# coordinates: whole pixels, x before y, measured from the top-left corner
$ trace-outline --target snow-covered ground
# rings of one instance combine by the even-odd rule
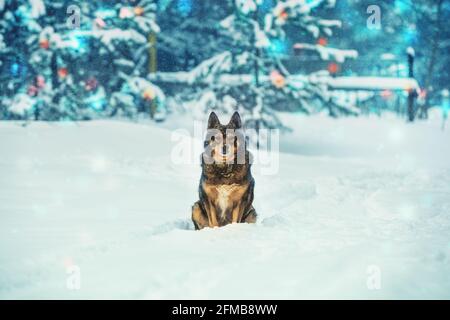
[[[100,121],[73,123],[42,123],[0,122],[0,298],[133,298],[140,299],[171,298],[216,298],[223,299],[260,298],[274,299],[323,298],[450,298],[450,130],[442,131],[439,119],[411,125],[400,120],[388,118],[353,118],[336,120],[318,116],[283,115],[284,122],[295,130],[282,136],[278,173],[270,176],[261,175],[255,167],[255,204],[260,219],[256,225],[240,224],[194,232],[190,218],[190,207],[196,199],[200,167],[196,165],[176,165],[171,160],[171,130],[182,124],[189,129],[191,121],[182,118],[158,125],[115,121]],[[66,283],[73,280],[78,267],[80,272],[81,288],[73,291]]]

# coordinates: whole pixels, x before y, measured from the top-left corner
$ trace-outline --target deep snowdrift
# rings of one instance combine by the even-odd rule
[[[279,172],[272,176],[261,175],[255,167],[256,190],[255,205],[260,218],[256,225],[231,225],[223,228],[194,231],[190,220],[190,207],[196,199],[200,169],[198,165],[175,165],[169,160],[172,148],[171,131],[151,125],[111,121],[98,121],[73,124],[0,122],[0,298],[234,298],[450,298],[450,132],[441,130],[439,120],[409,125],[397,119],[360,118],[335,120],[326,118],[284,115],[284,121],[295,130],[282,136]],[[77,265],[81,272],[81,290],[67,289],[68,269]],[[369,285],[378,274],[380,288]]]

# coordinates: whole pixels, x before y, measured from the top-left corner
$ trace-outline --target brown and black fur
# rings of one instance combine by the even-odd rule
[[[192,219],[197,230],[207,227],[218,227],[233,223],[256,223],[256,212],[252,205],[254,194],[254,189],[255,183],[251,173],[251,154],[247,151],[245,141],[244,140],[245,160],[245,164],[238,164],[236,158],[237,147],[235,139],[234,149],[233,151],[235,156],[233,162],[227,161],[221,162],[209,164],[205,163],[204,158],[204,154],[202,154],[202,173],[199,188],[199,200],[192,206]],[[227,125],[222,125],[214,112],[211,112],[208,122],[208,129],[219,129],[225,137],[227,129],[242,129],[241,119],[239,115],[236,111]],[[205,141],[205,147],[209,145],[213,140]]]

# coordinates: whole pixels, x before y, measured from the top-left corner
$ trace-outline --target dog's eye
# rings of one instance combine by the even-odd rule
[[[215,141],[215,136],[211,136],[211,141]]]

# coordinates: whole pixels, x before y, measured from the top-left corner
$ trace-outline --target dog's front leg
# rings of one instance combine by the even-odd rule
[[[241,203],[237,203],[233,208],[231,212],[231,222],[234,223],[238,223],[242,222],[243,214],[244,209],[242,204]]]
[[[207,216],[204,212],[198,201],[192,206],[192,219],[196,230],[200,230],[206,227],[209,227],[209,224]]]
[[[220,227],[221,225],[219,222],[219,218],[218,211],[216,205],[212,201],[208,201],[208,203],[205,208],[208,217],[209,227]]]
[[[252,223],[256,223],[257,217],[256,210],[255,210],[252,205],[250,209],[243,217],[243,221],[241,222]]]

